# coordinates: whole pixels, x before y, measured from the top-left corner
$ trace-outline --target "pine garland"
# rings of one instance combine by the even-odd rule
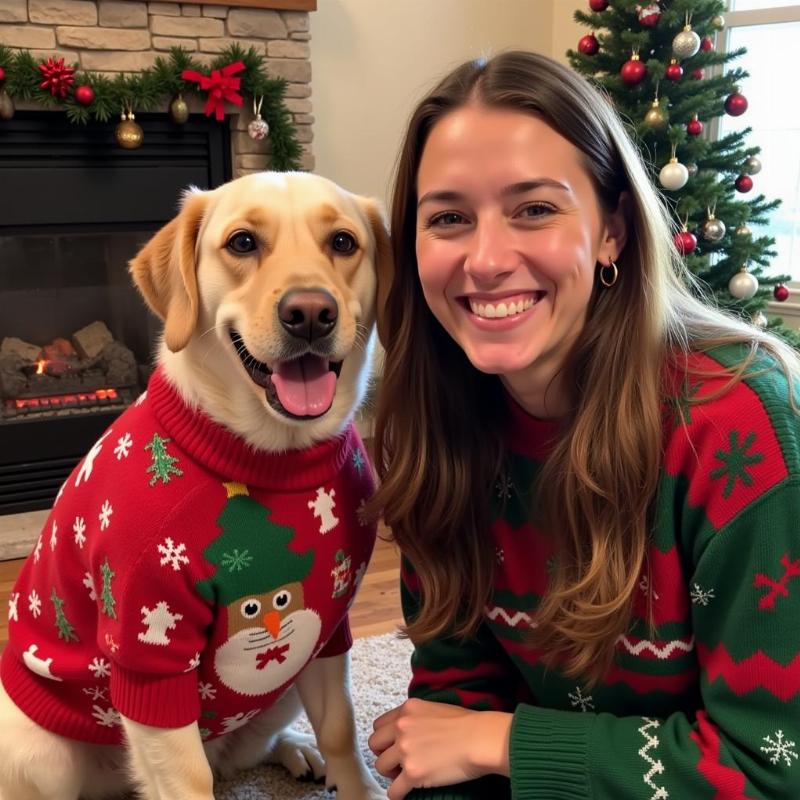
[[[38,61],[27,50],[14,50],[0,44],[0,64],[5,70],[6,76],[3,88],[10,97],[35,103],[49,109],[63,109],[71,123],[86,124],[93,120],[105,123],[128,108],[138,111],[149,111],[167,102],[177,94],[201,93],[195,83],[185,81],[181,76],[186,69],[205,73],[209,70],[220,69],[238,60],[245,64],[245,70],[240,74],[242,93],[250,98],[263,97],[261,113],[269,125],[272,148],[271,165],[273,169],[285,171],[298,169],[301,147],[297,141],[291,115],[283,103],[287,82],[283,79],[270,79],[265,72],[264,58],[251,47],[246,52],[239,44],[232,44],[224,50],[207,66],[195,60],[189,52],[179,47],[172,48],[168,58],[158,56],[153,67],[136,74],[120,74],[112,78],[76,68],[72,90],[63,100],[40,87],[41,77]],[[74,97],[74,88],[83,85],[91,86],[95,96],[90,106],[81,105]]]

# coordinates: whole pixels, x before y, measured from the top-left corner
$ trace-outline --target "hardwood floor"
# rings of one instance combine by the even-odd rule
[[[379,535],[384,538],[379,539],[356,600],[350,610],[350,620],[353,636],[357,638],[392,632],[402,620],[399,586],[399,556],[395,546],[384,540],[388,533],[384,527]],[[11,589],[24,560],[0,561],[0,653],[5,646],[8,636],[8,602]]]

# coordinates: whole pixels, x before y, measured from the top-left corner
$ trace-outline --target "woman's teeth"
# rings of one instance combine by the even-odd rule
[[[502,318],[519,314],[529,309],[535,304],[536,300],[532,298],[509,303],[501,302],[496,304],[486,303],[480,303],[469,299],[469,305],[473,314],[483,318]]]

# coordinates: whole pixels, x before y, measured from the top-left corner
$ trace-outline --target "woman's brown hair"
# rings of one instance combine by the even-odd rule
[[[478,372],[432,314],[425,303],[416,263],[417,173],[427,138],[434,125],[449,113],[468,104],[513,110],[539,117],[578,149],[604,213],[616,211],[623,191],[629,200],[627,245],[618,258],[619,281],[609,290],[596,280],[585,325],[563,368],[572,403],[561,437],[541,469],[535,493],[538,522],[553,536],[557,567],[536,613],[532,643],[569,673],[598,680],[611,664],[617,640],[629,626],[632,597],[646,567],[651,505],[657,490],[661,463],[663,369],[666,357],[733,341],[765,346],[790,372],[797,369],[795,358],[782,343],[701,303],[687,287],[691,281],[672,248],[669,219],[628,136],[606,97],[581,77],[551,59],[531,53],[506,52],[488,61],[471,61],[455,69],[419,103],[411,118],[399,158],[391,212],[391,229],[396,273],[377,324],[387,354],[376,416],[375,457],[381,485],[370,507],[383,517],[418,576],[422,602],[418,615],[407,622],[406,632],[417,643],[444,633],[467,637],[481,624],[493,582],[494,548],[490,533],[490,496],[504,469],[505,396],[499,377]],[[739,378],[750,362],[748,357],[732,378]]]

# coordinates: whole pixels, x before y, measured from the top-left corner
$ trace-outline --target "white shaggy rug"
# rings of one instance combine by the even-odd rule
[[[408,640],[398,639],[393,633],[355,640],[352,650],[352,686],[359,740],[366,763],[373,769],[374,758],[365,744],[372,730],[372,722],[377,716],[404,701],[411,673],[409,663],[412,646]],[[219,800],[330,800],[333,796],[326,792],[323,785],[295,781],[284,768],[266,766],[240,773],[237,779],[220,783],[215,788],[215,797]],[[310,727],[304,715],[293,727],[310,733]],[[376,778],[386,787],[387,781],[374,773]]]

